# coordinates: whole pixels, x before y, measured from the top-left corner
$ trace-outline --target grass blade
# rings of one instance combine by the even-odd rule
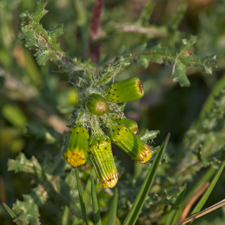
[[[85,205],[84,203],[83,192],[79,176],[77,167],[74,168],[75,171],[77,182],[78,189],[80,202],[82,212],[82,216],[84,221],[85,224],[86,222],[86,225],[88,225],[88,221],[86,211]]]
[[[165,151],[170,135],[168,134],[157,155],[153,163],[150,168],[147,176],[143,184],[142,185],[140,190],[126,218],[123,224],[124,225],[130,225],[135,224],[135,223],[142,208],[146,198],[149,192],[155,178],[157,169]]]
[[[16,216],[14,212],[13,212],[9,206],[7,206],[3,201],[2,203],[4,207],[11,217],[12,219],[16,218]]]
[[[179,194],[173,207],[171,211],[172,212],[170,212],[165,225],[170,225],[174,224],[174,221],[177,213],[181,205],[181,202],[185,193],[187,184],[185,184],[182,188]]]
[[[112,199],[111,206],[110,204],[110,209],[108,217],[108,225],[115,225],[116,223],[116,219],[117,207],[118,195],[118,191],[116,187],[113,198]]]
[[[97,196],[96,194],[94,180],[92,176],[91,183],[91,188],[92,202],[94,219],[95,225],[101,225],[102,223],[101,224],[101,219],[98,205]]]
[[[199,188],[200,188],[205,184],[210,181],[211,177],[212,179],[213,173],[214,175],[216,171],[213,167],[209,168],[207,172],[204,175],[191,189],[182,202],[182,204],[178,211],[178,213],[176,215],[175,221],[179,221],[177,220],[180,219],[181,215],[183,215],[184,211],[185,208],[191,198],[195,195],[197,190],[199,190]]]
[[[210,195],[218,180],[224,168],[225,164],[225,162],[223,162],[223,163],[213,179],[208,188],[196,206],[192,212],[191,215],[198,213],[202,208]],[[192,222],[194,221],[190,222],[190,225]]]
[[[84,202],[87,212],[89,212],[88,209],[91,204],[91,188],[92,176],[95,181],[96,177],[96,174],[93,168],[89,178],[88,179],[87,183],[86,183],[83,196],[84,196]]]
[[[225,164],[225,162],[223,162],[223,163],[213,179],[208,188],[196,206],[192,212],[191,215],[196,213],[200,211],[204,205],[210,195],[218,180],[224,168]]]

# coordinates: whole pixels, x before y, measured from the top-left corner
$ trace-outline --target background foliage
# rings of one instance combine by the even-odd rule
[[[224,76],[225,44],[224,28],[225,22],[225,1],[204,0],[188,0],[184,6],[180,1],[172,0],[151,1],[146,9],[147,0],[129,1],[105,0],[100,33],[95,39],[89,33],[94,2],[89,0],[85,1],[73,0],[49,0],[47,7],[49,13],[40,21],[44,28],[50,30],[60,24],[64,24],[63,33],[58,39],[61,49],[69,54],[73,60],[78,57],[77,63],[91,70],[95,67],[87,58],[96,59],[95,47],[101,51],[95,68],[101,69],[104,64],[121,55],[132,52],[141,53],[139,57],[134,57],[132,64],[119,73],[117,80],[138,76],[143,82],[145,95],[142,99],[126,105],[125,112],[128,117],[137,121],[141,133],[145,130],[160,130],[160,135],[150,144],[156,147],[161,144],[169,131],[171,136],[164,160],[166,161],[158,172],[152,188],[138,220],[138,224],[165,224],[167,212],[175,201],[181,186],[187,181],[187,189],[184,198],[184,204],[199,186],[212,178],[213,173],[224,159],[224,136],[225,80]],[[66,127],[70,122],[70,113],[77,101],[77,94],[72,83],[76,82],[74,74],[69,72],[70,81],[68,84],[68,68],[60,67],[60,74],[58,66],[47,60],[50,56],[41,59],[34,49],[28,50],[17,36],[20,21],[19,14],[26,9],[33,10],[36,2],[23,0],[0,0],[0,149],[0,200],[12,208],[19,217],[15,221],[33,224],[54,224],[76,224],[81,216],[75,172],[61,160],[61,148]],[[118,224],[123,221],[147,173],[147,165],[139,165],[114,146],[114,153],[120,177],[117,187],[119,196],[118,207]],[[88,221],[93,221],[90,196],[91,184],[92,166],[89,162],[78,171],[84,188],[85,204],[88,210]],[[103,189],[97,182],[96,189],[101,215],[104,224],[113,191]],[[199,224],[223,224],[225,213],[223,209],[218,210],[193,223]],[[209,206],[225,198],[223,189],[225,178],[223,174],[205,206]],[[14,224],[1,204],[0,209],[0,220],[5,224]],[[213,76],[209,76],[215,64],[217,54],[217,69],[213,69]],[[25,214],[21,211],[24,206],[29,209]],[[38,58],[39,67],[35,60],[34,53]],[[133,32],[127,32],[132,26]]]

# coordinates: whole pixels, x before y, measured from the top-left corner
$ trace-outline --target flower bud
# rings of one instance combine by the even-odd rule
[[[92,94],[88,97],[87,102],[87,104],[86,104],[88,108],[92,114],[100,116],[107,112],[109,107],[107,102],[106,101],[101,95],[97,94]]]
[[[89,143],[89,154],[94,167],[98,178],[100,183],[103,187],[113,188],[116,184],[118,180],[118,175],[117,168],[116,168],[113,156],[111,149],[111,142],[109,138],[107,136],[103,135],[98,135],[92,137]]]
[[[132,132],[132,133],[136,135],[137,133],[138,135],[138,124],[133,120],[126,118],[115,118],[115,120],[118,124],[122,124],[127,126]]]
[[[118,83],[110,85],[107,90],[105,96],[107,100],[113,102],[118,103],[136,100],[140,98],[144,95],[144,91],[142,83],[138,78],[130,78],[128,79],[127,79]]]
[[[67,140],[63,148],[63,156],[66,161],[73,167],[79,166],[83,165],[86,161],[87,160],[88,142],[89,135],[87,130],[82,126],[74,126],[69,129]]]
[[[128,155],[138,162],[141,163],[146,163],[152,156],[152,152],[148,145],[143,142],[129,130],[130,129],[123,125],[117,125],[119,126],[115,126],[110,132],[110,137],[113,143],[114,143],[120,148],[125,151]]]

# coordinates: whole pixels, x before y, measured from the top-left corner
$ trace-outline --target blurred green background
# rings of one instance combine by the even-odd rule
[[[172,69],[170,65],[150,63],[146,70],[134,64],[118,76],[118,81],[130,77],[138,76],[143,82],[146,95],[140,100],[128,103],[125,110],[127,117],[136,120],[139,125],[140,132],[145,129],[154,130],[160,130],[160,134],[153,145],[157,146],[162,143],[167,133],[171,133],[170,146],[171,152],[179,146],[186,132],[198,117],[204,103],[215,86],[219,89],[225,86],[224,74],[225,66],[225,0],[189,0],[185,1],[171,0],[160,0],[154,1],[154,8],[149,22],[158,28],[164,28],[179,6],[183,3],[187,3],[187,8],[181,21],[176,31],[168,31],[162,35],[149,37],[145,34],[120,32],[113,27],[114,23],[130,24],[135,23],[148,0],[105,0],[102,18],[102,37],[97,41],[101,46],[100,60],[95,63],[100,66],[105,62],[125,52],[132,52],[136,46],[146,42],[151,46],[160,43],[164,46],[174,47],[180,39],[192,34],[198,36],[198,42],[191,51],[197,55],[208,56],[216,54],[218,59],[218,67],[211,77],[196,69],[192,68],[186,72],[191,83],[190,87],[181,88],[178,83],[173,83],[170,76]],[[24,9],[32,10],[35,5],[35,0],[0,0],[0,161],[0,201],[11,207],[17,199],[21,200],[23,194],[28,194],[33,186],[32,178],[24,173],[15,174],[7,171],[7,162],[9,158],[14,159],[19,152],[23,152],[27,158],[35,157],[40,160],[45,154],[56,154],[61,150],[60,146],[63,140],[63,134],[67,130],[66,126],[70,121],[70,113],[77,100],[76,90],[68,82],[68,75],[63,73],[57,73],[58,68],[52,62],[47,62],[45,66],[39,67],[33,56],[34,52],[24,48],[23,43],[17,38],[17,28],[20,22],[19,15]],[[61,48],[73,57],[79,57],[83,60],[87,60],[90,54],[88,30],[92,15],[94,0],[79,1],[75,0],[48,0],[47,8],[50,12],[40,21],[47,30],[59,24],[64,23],[64,34],[59,39]],[[118,149],[114,149],[115,156],[123,169],[119,183],[123,181],[125,176],[138,177],[138,165]],[[221,209],[199,220],[194,224],[224,224],[225,218],[224,210]],[[225,197],[224,193],[225,177],[224,174],[206,205],[211,205]],[[1,204],[0,206],[0,220],[2,225],[13,224],[12,220]],[[55,214],[49,208],[46,212],[42,209],[42,224],[53,224],[52,218]],[[199,174],[191,180],[194,184],[199,178]],[[142,221],[140,224],[147,224]]]

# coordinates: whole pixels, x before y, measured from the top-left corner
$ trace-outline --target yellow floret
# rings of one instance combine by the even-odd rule
[[[79,166],[84,164],[86,161],[85,154],[83,150],[80,151],[76,151],[72,152],[71,150],[68,150],[67,154],[64,155],[64,157],[67,162],[68,163],[73,167]]]
[[[150,148],[146,145],[145,150],[143,150],[143,151],[139,156],[140,159],[136,162],[138,162],[143,164],[149,161],[152,156],[152,152]]]
[[[105,188],[112,188],[117,184],[118,178],[118,173],[117,171],[111,175],[112,176],[104,180],[99,180],[100,184]]]

